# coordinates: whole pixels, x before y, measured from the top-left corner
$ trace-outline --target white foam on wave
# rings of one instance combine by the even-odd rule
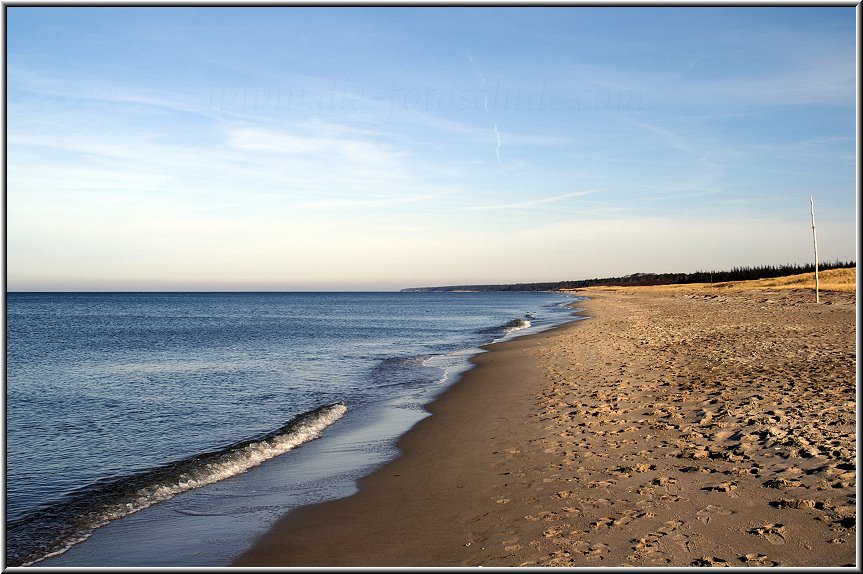
[[[526,319],[519,319],[512,325],[506,328],[506,333],[509,334],[513,333],[513,332],[528,328],[532,325],[530,321]]]
[[[275,457],[285,453],[304,443],[319,437],[324,429],[340,419],[348,409],[344,404],[336,404],[320,413],[315,417],[292,428],[290,432],[257,442],[253,442],[241,448],[226,452],[223,456],[192,471],[181,474],[176,482],[143,488],[136,493],[136,500],[118,507],[118,517],[147,507],[157,502],[167,500],[183,492],[204,486],[232,477]]]
[[[210,461],[190,469],[171,480],[146,486],[129,495],[124,501],[108,505],[99,512],[85,530],[66,540],[60,547],[56,547],[41,557],[22,564],[28,566],[63,553],[76,544],[84,541],[97,529],[112,521],[147,508],[159,502],[166,501],[184,492],[211,484],[235,476],[321,436],[323,430],[337,421],[348,411],[344,404],[338,403],[318,410],[315,414],[290,427],[285,433],[249,443],[240,447],[228,450]]]

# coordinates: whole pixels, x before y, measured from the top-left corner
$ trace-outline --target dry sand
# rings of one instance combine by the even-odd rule
[[[405,455],[361,481],[358,495],[292,512],[233,565],[242,566],[671,566],[714,565],[850,566],[856,563],[856,302],[854,293],[822,293],[822,304],[816,306],[811,292],[800,290],[730,292],[726,294],[633,290],[618,292],[590,291],[582,304],[591,318],[548,332],[499,344],[475,358],[476,366],[429,408],[435,415],[420,422],[399,442]]]

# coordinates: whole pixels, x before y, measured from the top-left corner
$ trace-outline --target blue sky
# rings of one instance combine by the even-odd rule
[[[813,259],[808,196],[814,195],[821,260],[856,260],[855,8],[585,8],[76,8],[8,7],[7,15],[7,289],[12,290],[216,290],[397,289],[405,286],[565,280],[649,272],[684,272],[765,264],[804,263]]]

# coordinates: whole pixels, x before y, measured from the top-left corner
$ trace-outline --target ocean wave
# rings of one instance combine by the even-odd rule
[[[430,355],[425,354],[410,356],[393,356],[380,359],[372,369],[370,374],[375,388],[380,389],[395,387],[407,389],[432,384],[441,380],[442,375],[445,379],[445,373],[442,367],[432,364],[437,355]]]
[[[379,370],[390,369],[398,369],[408,367],[424,366],[428,356],[393,356],[380,359],[380,360],[376,368]]]
[[[343,403],[333,403],[302,414],[275,430],[262,436],[239,442],[218,450],[205,453],[126,477],[101,481],[72,493],[63,502],[44,506],[30,516],[7,525],[7,565],[12,566],[28,566],[48,557],[63,553],[73,545],[87,539],[94,530],[112,521],[174,497],[178,494],[232,477],[320,436],[323,430],[341,418],[348,409]]]
[[[513,332],[527,328],[529,328],[532,324],[530,320],[532,316],[528,314],[523,318],[517,318],[512,320],[505,324],[481,330],[480,333],[486,335],[507,335]]]
[[[513,332],[531,327],[531,322],[527,319],[516,319],[507,324],[504,330],[508,334]]]

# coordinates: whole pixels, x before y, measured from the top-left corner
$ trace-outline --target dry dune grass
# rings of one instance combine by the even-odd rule
[[[603,286],[590,287],[578,290],[624,291],[639,290],[669,292],[704,293],[731,292],[739,292],[755,290],[815,289],[815,272],[765,279],[716,283],[702,283],[631,287]],[[819,288],[823,291],[848,292],[856,293],[856,268],[834,269],[819,272]]]

